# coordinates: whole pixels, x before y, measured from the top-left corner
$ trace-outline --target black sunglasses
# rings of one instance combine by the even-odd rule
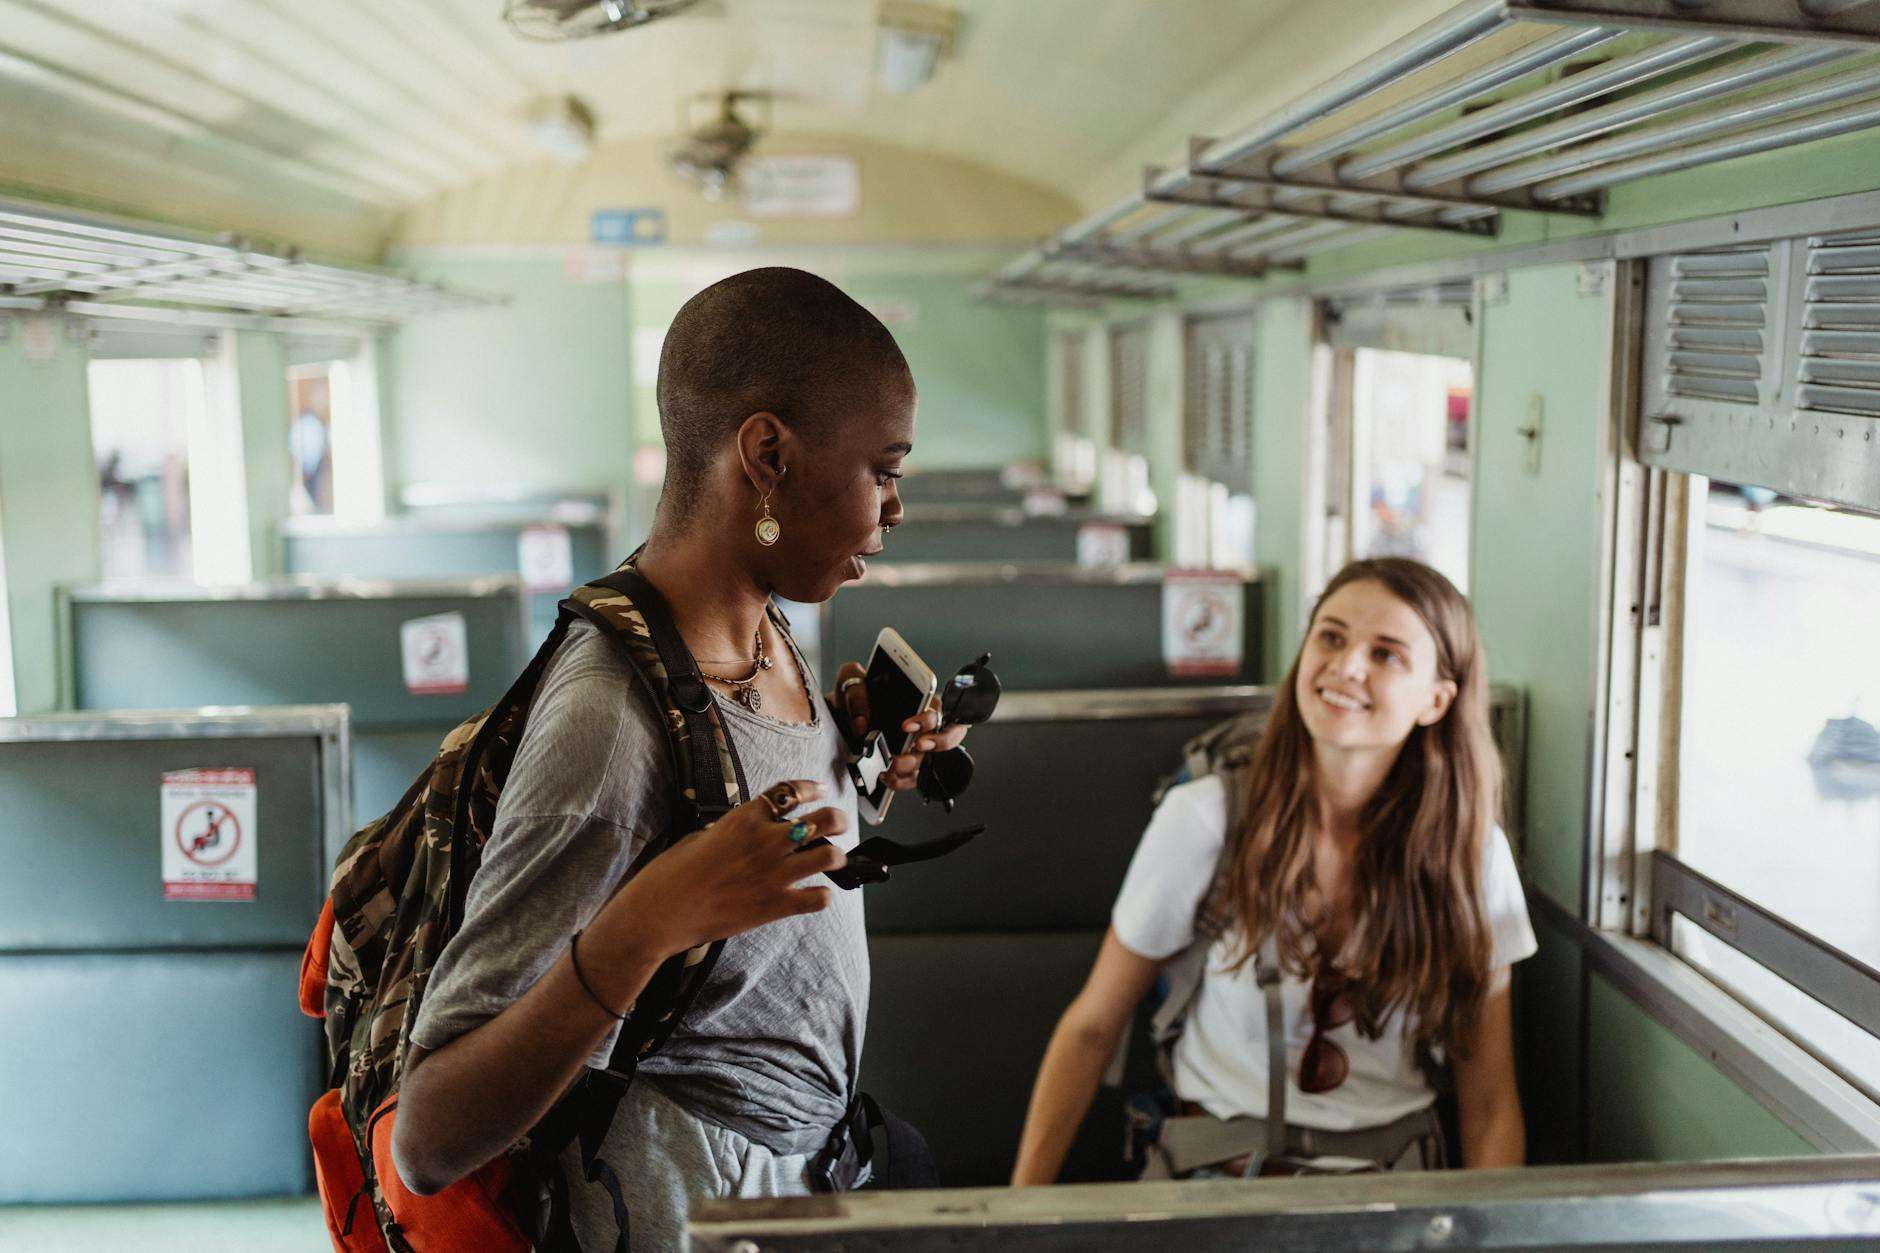
[[[948,681],[941,695],[941,727],[953,725],[976,726],[988,720],[996,709],[1001,693],[1000,681],[990,667],[990,654],[986,653],[960,671]],[[950,815],[957,799],[969,786],[974,772],[974,761],[962,746],[944,752],[928,754],[923,760],[916,778],[917,787],[925,802],[938,801]]]

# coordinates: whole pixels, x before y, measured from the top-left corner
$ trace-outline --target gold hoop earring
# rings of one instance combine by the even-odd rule
[[[781,532],[780,523],[771,515],[768,503],[771,493],[765,493],[760,502],[763,514],[755,526],[755,535],[758,542],[765,547],[773,546],[778,542]]]

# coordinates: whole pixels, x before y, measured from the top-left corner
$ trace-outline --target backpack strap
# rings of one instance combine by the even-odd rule
[[[1155,1048],[1158,1070],[1164,1082],[1173,1088],[1173,1055],[1192,1005],[1204,982],[1208,956],[1222,926],[1219,897],[1233,868],[1227,863],[1232,839],[1224,839],[1222,852],[1197,911],[1193,938],[1188,946],[1170,959],[1162,971],[1163,997],[1151,1018],[1150,1031]],[[1250,773],[1243,765],[1220,771],[1225,790],[1225,818],[1228,831],[1245,811],[1250,799]]]
[[[463,759],[451,831],[459,833],[468,831],[468,816],[475,788],[469,785],[481,765],[490,742],[501,729],[508,714],[532,700],[541,680],[566,636],[570,619],[559,614],[557,621],[531,661],[502,697],[487,713]],[[453,837],[450,850],[451,866],[447,934],[454,935],[462,927],[470,877],[468,840]],[[415,1005],[409,1019],[415,1021]]]
[[[1264,995],[1268,1078],[1267,1110],[1265,1120],[1266,1143],[1265,1152],[1267,1161],[1284,1157],[1286,1149],[1287,1069],[1281,982],[1282,971],[1278,949],[1278,932],[1276,928],[1268,932],[1256,958],[1256,980]]]
[[[748,785],[734,745],[663,598],[630,560],[610,575],[581,586],[562,602],[557,631],[577,617],[594,625],[622,654],[667,731],[666,741],[674,786],[672,823],[636,857],[630,874],[681,838],[719,819],[747,798]],[[720,939],[665,959],[634,1003],[604,1070],[589,1068],[530,1135],[533,1147],[551,1159],[543,1164],[551,1173],[561,1149],[578,1139],[585,1179],[607,1189],[617,1224],[614,1253],[629,1253],[630,1218],[621,1181],[601,1155],[606,1136],[643,1059],[665,1044],[710,976],[726,941]],[[553,1193],[541,1248],[544,1253],[578,1253],[565,1188]]]

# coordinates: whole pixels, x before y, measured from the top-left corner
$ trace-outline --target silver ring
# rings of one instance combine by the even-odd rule
[[[836,691],[837,697],[844,697],[851,686],[862,684],[865,680],[862,676],[850,675],[839,682]]]

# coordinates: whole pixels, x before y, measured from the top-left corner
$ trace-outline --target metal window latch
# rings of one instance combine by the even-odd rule
[[[1540,471],[1541,444],[1544,421],[1544,398],[1540,392],[1530,392],[1527,399],[1527,423],[1515,429],[1524,441],[1523,460],[1523,471],[1529,475],[1538,475]]]
[[[1664,453],[1670,450],[1674,428],[1684,422],[1680,416],[1673,414],[1660,414],[1647,417],[1646,452]]]

